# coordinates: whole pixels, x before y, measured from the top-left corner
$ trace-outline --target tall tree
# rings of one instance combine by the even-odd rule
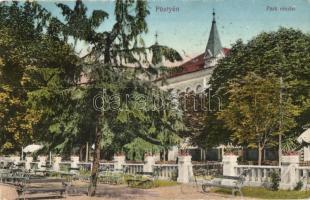
[[[309,79],[310,71],[309,62],[310,56],[309,52],[310,39],[309,34],[304,33],[299,30],[295,30],[290,28],[282,28],[273,32],[265,32],[261,33],[246,43],[241,40],[236,41],[232,46],[228,55],[219,62],[216,67],[210,80],[212,95],[217,95],[221,100],[221,109],[225,109],[228,106],[230,93],[228,93],[230,80],[241,79],[251,72],[253,72],[257,75],[263,77],[271,73],[275,74],[278,77],[282,77],[286,87],[283,93],[285,97],[289,95],[292,99],[292,103],[297,106],[303,111],[297,116],[294,117],[298,125],[287,132],[290,134],[285,134],[284,140],[295,137],[302,132],[303,128],[309,124],[308,116],[310,111],[309,102]],[[217,111],[209,111],[204,113],[206,114],[206,122],[197,137],[193,137],[193,143],[202,146],[214,146],[223,143],[228,142],[232,131],[224,127],[224,120],[217,118]]]
[[[22,6],[16,2],[10,3],[0,2],[0,58],[1,62],[0,67],[0,92],[3,97],[1,104],[4,108],[0,110],[2,118],[0,122],[1,126],[1,152],[15,152],[20,150],[22,146],[31,142],[34,138],[33,125],[37,124],[40,118],[40,112],[29,108],[27,104],[27,93],[33,89],[24,86],[24,75],[26,70],[32,66],[42,66],[51,64],[45,61],[43,65],[41,50],[47,46],[42,41],[46,41],[43,37],[43,28],[46,24],[49,14],[48,12],[35,2],[25,2]]]
[[[119,108],[115,110],[109,110],[108,112],[100,111],[91,115],[96,118],[94,139],[95,147],[95,151],[89,191],[89,195],[94,195],[97,181],[100,156],[101,149],[117,139],[124,142],[123,145],[129,142],[137,136],[145,140],[158,145],[163,145],[163,140],[158,139],[159,134],[165,132],[175,133],[181,116],[175,112],[171,111],[167,108],[157,110],[152,107],[153,105],[150,100],[145,99],[145,97],[154,97],[156,101],[160,101],[160,99],[168,95],[161,91],[146,80],[145,76],[150,76],[152,72],[156,72],[155,66],[162,61],[163,57],[169,61],[182,60],[181,56],[174,50],[170,48],[156,44],[146,48],[140,34],[147,32],[146,18],[149,13],[146,1],[129,1],[117,0],[115,3],[115,23],[111,30],[98,33],[92,30],[94,20],[97,27],[107,15],[104,11],[94,11],[90,20],[86,16],[87,9],[82,2],[77,1],[74,10],[63,4],[57,4],[62,10],[65,17],[65,21],[63,25],[59,26],[63,33],[71,35],[76,39],[85,40],[94,47],[86,57],[89,82],[85,88],[85,95],[81,98],[89,102],[90,98],[104,89],[107,96],[126,94],[142,101],[146,107],[138,109],[136,103],[118,103]],[[151,62],[148,61],[148,55],[152,55]],[[80,31],[75,32],[77,26]],[[122,102],[128,101],[121,98]],[[104,141],[106,139],[111,142]]]
[[[245,44],[239,39],[232,47],[228,56],[220,61],[212,76],[210,83],[214,92],[221,97],[223,109],[228,102],[229,96],[227,92],[229,81],[237,78],[241,78],[245,76],[250,72],[254,72],[259,76],[263,77],[271,73],[275,74],[278,77],[283,77],[283,81],[287,86],[284,92],[284,95],[290,95],[292,99],[292,103],[300,107],[302,111],[297,117],[296,115],[298,125],[290,131],[293,136],[301,133],[302,127],[309,123],[308,117],[310,112],[309,101],[310,92],[309,89],[309,84],[310,68],[309,64],[310,58],[310,36],[301,31],[290,28],[285,28],[281,27],[277,31],[269,32],[263,32],[258,35]]]
[[[224,121],[226,126],[232,131],[232,139],[238,144],[242,145],[246,144],[248,147],[257,148],[259,153],[258,160],[258,164],[261,165],[262,159],[262,151],[267,145],[271,146],[277,144],[277,140],[275,136],[277,136],[288,130],[296,125],[294,117],[298,115],[299,111],[298,107],[293,105],[290,98],[286,98],[281,104],[280,99],[280,94],[281,86],[278,78],[274,75],[269,75],[263,78],[251,73],[241,79],[231,81],[228,89],[229,95],[229,102],[227,107],[218,113],[218,117]],[[279,121],[282,121],[282,126],[280,125]]]
[[[120,151],[119,147],[131,142],[138,137],[153,144],[163,146],[174,143],[165,136],[174,134],[182,127],[181,114],[178,110],[172,109],[175,105],[169,100],[169,93],[160,90],[146,78],[156,71],[155,67],[164,59],[171,61],[182,60],[181,56],[174,50],[168,47],[156,44],[146,48],[140,34],[148,32],[145,19],[148,14],[147,5],[145,1],[125,1],[117,0],[115,4],[115,16],[116,22],[111,31],[95,32],[96,28],[108,17],[104,11],[93,11],[91,17],[87,17],[87,9],[81,1],[77,1],[73,9],[63,4],[57,4],[65,17],[64,21],[57,19],[36,3],[25,2],[22,6],[17,3],[7,4],[1,4],[1,23],[13,33],[14,28],[18,28],[12,39],[5,40],[5,45],[1,46],[1,77],[11,84],[17,84],[14,88],[23,90],[22,101],[25,109],[32,109],[38,119],[28,127],[35,135],[35,140],[44,142],[49,149],[55,148],[58,152],[70,153],[73,147],[78,146],[83,142],[88,141],[95,144],[95,154],[89,190],[89,195],[95,195],[101,150],[119,144],[115,150]],[[93,48],[83,59],[78,57],[73,46],[69,45],[69,38],[86,41]],[[102,106],[107,106],[106,110],[94,109],[94,97],[100,93],[103,98],[109,99],[120,94],[119,98],[113,99],[113,103],[104,100]],[[4,98],[4,113],[0,115],[0,119],[7,115],[7,107],[12,105],[12,99],[8,94],[12,89],[1,90],[1,94]],[[82,84],[79,79],[82,71],[86,74],[88,81]],[[10,66],[10,58],[24,62]],[[23,16],[30,20],[23,26],[19,26],[19,21],[24,20]],[[12,66],[17,69],[11,75],[7,74],[6,68],[12,70]],[[11,54],[8,53],[6,45],[10,47],[12,41],[17,43],[11,47]],[[20,48],[16,57],[13,51],[16,46]],[[154,105],[154,102],[161,102],[167,100],[166,104]],[[22,32],[27,32],[27,36],[23,37]],[[24,47],[28,47],[29,51],[25,51]]]

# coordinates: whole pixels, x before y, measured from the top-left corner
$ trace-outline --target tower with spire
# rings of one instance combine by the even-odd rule
[[[212,15],[212,21],[209,38],[208,38],[206,46],[205,51],[180,65],[177,70],[169,74],[164,78],[161,76],[154,81],[164,90],[170,89],[182,92],[192,91],[196,92],[203,91],[209,87],[209,80],[219,60],[223,58],[229,54],[230,49],[222,47],[221,41],[217,27],[216,16],[215,10],[213,8]],[[154,38],[157,38],[156,34]],[[157,39],[155,42],[158,43]]]
[[[205,51],[191,59],[185,62],[181,65],[173,72],[167,75],[162,76],[153,81],[162,89],[171,92],[172,97],[185,93],[192,93],[201,94],[205,92],[210,86],[209,82],[218,61],[223,58],[229,54],[230,49],[226,48],[223,48],[220,39],[219,33],[218,33],[214,9],[213,8],[212,17],[212,23],[210,33],[205,50]],[[175,155],[178,151],[178,147],[174,147],[174,150],[169,152],[170,155]],[[186,148],[190,146],[186,141],[179,146]],[[172,156],[168,159],[172,160],[176,160],[176,157]],[[201,151],[201,156],[203,153]],[[197,150],[199,149],[197,146]]]
[[[209,67],[213,66],[218,62],[216,61],[224,56],[222,44],[221,43],[219,34],[217,29],[215,15],[215,11],[213,8],[212,16],[213,14],[213,18],[210,32],[209,37],[206,48],[205,53],[204,60],[205,58],[205,67]]]

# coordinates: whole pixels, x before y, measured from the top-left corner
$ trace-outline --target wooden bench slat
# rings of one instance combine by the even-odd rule
[[[228,185],[215,184],[211,183],[207,183],[203,185],[207,186],[212,187],[229,188],[232,188],[230,189],[235,188],[239,188],[237,185],[233,186],[235,185],[230,185],[232,186]]]
[[[236,180],[240,180],[243,178],[236,176],[222,176],[218,178],[225,179],[229,179]]]
[[[63,192],[67,189],[63,188],[24,188],[23,191],[26,192]]]

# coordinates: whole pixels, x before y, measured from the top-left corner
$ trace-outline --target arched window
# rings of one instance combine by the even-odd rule
[[[186,93],[190,93],[191,92],[191,88],[189,87],[187,87],[185,91]]]
[[[196,89],[196,93],[201,93],[203,89],[201,85],[197,85]]]

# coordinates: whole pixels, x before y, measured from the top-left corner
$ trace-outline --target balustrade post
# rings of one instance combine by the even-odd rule
[[[178,175],[177,182],[185,183],[189,183],[190,179],[193,175],[193,172],[191,160],[191,156],[189,155],[181,155],[183,156],[178,156]]]
[[[38,156],[39,163],[38,164],[38,169],[41,170],[46,169],[46,167],[42,167],[46,165],[47,157],[48,156]]]
[[[238,156],[236,155],[224,155],[223,158],[222,163],[223,161],[223,175],[226,176],[234,176],[238,175],[236,173],[235,167],[236,168],[238,164],[237,165],[237,160]]]
[[[257,180],[259,183],[262,182],[262,170],[264,169],[258,168],[257,169]]]
[[[251,181],[255,182],[256,179],[255,168],[252,168],[251,170],[251,174],[250,179]]]
[[[266,168],[265,169],[264,167],[263,172],[262,182],[267,182],[268,180],[268,172]]]
[[[281,177],[280,188],[283,189],[294,189],[298,181],[298,176],[297,171],[299,160],[299,155],[284,155],[282,156],[281,169]]]
[[[30,157],[31,156],[26,156],[25,160],[26,160],[25,164],[25,168],[26,170],[30,170],[31,168],[31,162],[33,162],[33,157],[32,156]]]
[[[126,163],[125,160],[125,155],[114,155],[113,162],[114,160],[114,169],[117,170],[121,170],[123,169],[123,165]]]
[[[74,168],[78,168],[79,158],[78,156],[71,156],[70,159],[72,162],[71,161],[71,166],[69,167]],[[75,170],[70,170],[71,174],[72,173],[78,172]]]
[[[60,171],[60,165],[62,158],[58,156],[56,156],[55,158],[54,156],[53,169],[55,171]]]
[[[153,172],[153,168],[155,164],[156,157],[155,156],[147,155],[144,160],[143,171],[144,172]]]
[[[224,155],[222,160],[223,164],[223,175],[226,176],[237,176],[237,171],[236,167],[238,166],[237,161],[238,156],[236,155]],[[222,182],[222,184],[231,185],[235,184],[233,180],[224,179]]]

